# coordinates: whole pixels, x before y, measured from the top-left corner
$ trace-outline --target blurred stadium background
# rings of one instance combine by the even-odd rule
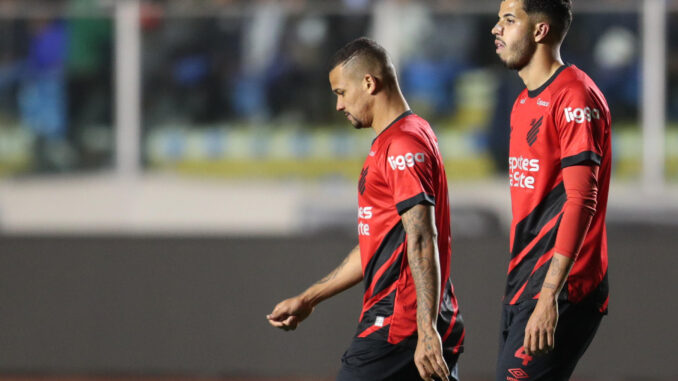
[[[373,136],[372,131],[354,131],[335,109],[328,83],[326,62],[334,51],[353,38],[368,34],[392,52],[404,92],[414,111],[428,119],[438,134],[450,182],[454,242],[452,272],[468,331],[459,371],[466,381],[492,380],[510,217],[506,169],[509,110],[522,82],[498,64],[490,35],[500,0],[163,0],[0,0],[0,379],[8,381],[213,380],[236,381],[252,380],[331,381],[355,328],[361,293],[356,289],[327,302],[295,333],[277,332],[263,318],[280,298],[291,296],[332,269],[355,243],[356,187],[359,170]],[[577,0],[575,21],[564,47],[563,58],[588,72],[606,95],[613,115],[614,169],[608,214],[612,297],[609,315],[575,375],[576,381],[678,380],[676,353],[678,193],[678,0]]]

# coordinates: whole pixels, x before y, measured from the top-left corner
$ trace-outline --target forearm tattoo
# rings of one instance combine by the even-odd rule
[[[550,270],[552,276],[556,276],[559,274],[560,270],[560,261],[554,256],[551,261]]]
[[[557,292],[564,282],[567,275],[569,273],[568,262],[558,258],[554,255],[551,260],[550,266],[549,267],[547,279],[545,279],[542,287],[545,289],[556,290]]]
[[[549,289],[556,290],[558,286],[555,284],[547,282],[544,282],[543,287],[544,288]]]
[[[440,292],[440,268],[436,257],[437,253],[435,245],[435,228],[431,217],[426,208],[415,208],[403,214],[402,218],[404,227],[407,234],[408,242],[407,248],[409,265],[415,284],[417,304],[417,321],[420,328],[429,325],[435,321],[438,310],[438,304]],[[427,345],[432,345],[434,339],[428,335],[422,338]]]

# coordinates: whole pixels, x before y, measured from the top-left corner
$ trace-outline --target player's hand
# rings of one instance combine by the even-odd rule
[[[525,330],[524,345],[524,350],[527,355],[541,355],[546,354],[552,351],[555,345],[554,336],[558,319],[558,305],[555,298],[546,297],[542,298],[540,297],[535,308],[528,321]]]
[[[423,333],[419,333],[418,341],[414,357],[415,364],[422,379],[426,381],[431,381],[435,378],[441,380],[448,380],[450,372],[442,354],[442,342],[438,332],[432,328]]]
[[[299,323],[305,319],[310,315],[314,308],[310,303],[304,300],[301,296],[291,298],[287,299],[277,304],[271,314],[267,315],[266,317],[271,325],[284,330],[287,331],[296,329]]]

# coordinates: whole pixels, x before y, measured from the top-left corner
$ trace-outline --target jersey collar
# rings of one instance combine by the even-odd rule
[[[373,139],[372,144],[387,130],[393,125],[397,123],[397,122],[406,117],[413,114],[412,110],[407,110],[390,123],[387,127],[383,130]]]
[[[566,63],[558,68],[554,74],[543,84],[538,88],[534,90],[528,90],[528,97],[531,98],[537,97],[539,95],[556,79],[561,72],[570,66],[570,65]]]

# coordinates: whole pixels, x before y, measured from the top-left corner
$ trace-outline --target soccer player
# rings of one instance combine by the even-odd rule
[[[366,38],[360,38],[349,43],[336,53],[331,63],[329,77],[331,87],[337,98],[336,109],[344,114],[356,129],[372,127],[376,134],[360,174],[358,185],[358,229],[359,243],[335,270],[299,295],[279,303],[267,317],[271,325],[286,330],[293,329],[310,314],[318,303],[362,281],[364,285],[363,307],[355,337],[342,359],[338,381],[361,380],[368,381],[391,380],[457,380],[457,359],[463,347],[464,329],[450,276],[451,241],[447,181],[436,137],[428,123],[411,111],[399,88],[394,66],[385,50],[375,42]]]
[[[526,87],[515,100],[510,122],[509,178],[513,217],[510,240],[510,259],[504,300],[496,380],[567,380],[592,340],[607,309],[608,297],[607,268],[608,264],[605,219],[611,164],[610,113],[604,96],[589,77],[576,66],[562,63],[560,47],[572,20],[570,0],[503,0],[500,5],[499,20],[492,30],[498,55],[508,68],[517,70]]]

